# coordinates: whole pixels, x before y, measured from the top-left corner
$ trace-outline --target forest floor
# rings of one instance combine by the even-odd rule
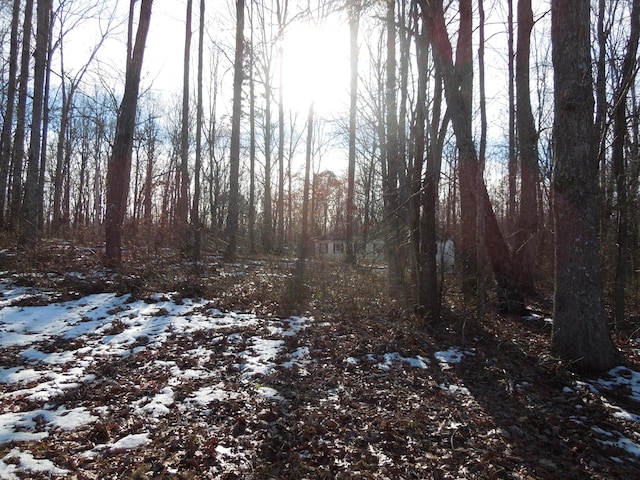
[[[583,376],[570,372],[549,354],[550,302],[539,298],[530,317],[501,316],[489,307],[482,322],[467,322],[452,280],[445,281],[445,315],[440,323],[426,324],[401,311],[395,301],[385,297],[385,270],[310,261],[304,286],[293,280],[294,262],[275,258],[245,259],[229,265],[214,257],[196,266],[172,255],[128,259],[122,272],[105,271],[100,265],[98,249],[56,243],[28,264],[17,251],[0,251],[0,478],[139,479],[443,479],[447,478],[548,479],[603,479],[640,478],[640,321],[618,326],[616,341],[624,359],[620,366],[600,376]]]

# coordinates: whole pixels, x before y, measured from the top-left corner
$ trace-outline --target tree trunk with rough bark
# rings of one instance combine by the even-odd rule
[[[243,72],[244,44],[244,12],[245,4],[244,0],[236,0],[236,39],[234,65],[234,91],[232,111],[232,126],[230,152],[230,172],[229,205],[227,225],[227,248],[225,256],[228,260],[232,260],[236,257],[239,215],[239,173],[240,151],[240,131]]]
[[[552,54],[554,69],[554,99],[555,103],[554,142],[553,209],[556,235],[555,262],[554,320],[552,334],[552,352],[579,370],[603,371],[615,366],[617,353],[610,335],[604,304],[599,256],[598,223],[598,169],[595,132],[593,120],[594,105],[591,69],[589,3],[582,0],[552,0]]]
[[[121,266],[122,256],[122,243],[121,232],[126,209],[130,178],[131,163],[139,87],[146,40],[149,27],[153,0],[141,0],[139,20],[135,43],[131,56],[127,58],[125,88],[116,125],[116,129],[112,152],[108,167],[106,188],[107,192],[105,220],[105,265],[113,268]]]

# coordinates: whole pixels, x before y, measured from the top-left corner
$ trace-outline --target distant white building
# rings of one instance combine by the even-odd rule
[[[316,258],[340,261],[344,260],[346,255],[346,241],[341,238],[325,238],[314,240],[314,254]],[[384,252],[384,241],[376,239],[368,241],[365,245],[358,242],[354,242],[354,246],[357,260],[374,261],[384,261],[385,257]],[[436,260],[439,267],[447,270],[452,270],[455,264],[455,249],[454,242],[450,239],[443,241],[437,241],[437,251]]]

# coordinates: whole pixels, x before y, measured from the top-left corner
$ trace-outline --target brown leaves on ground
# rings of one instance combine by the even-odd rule
[[[94,289],[133,290],[138,299],[164,291],[176,301],[194,296],[206,298],[216,309],[253,312],[268,323],[245,332],[232,344],[218,332],[200,332],[189,337],[176,335],[168,339],[161,350],[143,350],[126,357],[99,362],[92,373],[97,377],[91,388],[81,386],[54,400],[63,405],[97,411],[107,402],[112,408],[96,422],[70,431],[56,430],[40,442],[22,443],[21,448],[72,472],[66,478],[87,479],[117,478],[328,479],[438,479],[453,478],[526,479],[639,478],[640,460],[612,444],[601,432],[615,432],[640,444],[638,423],[611,414],[610,402],[634,413],[640,410],[623,386],[603,393],[589,389],[589,380],[564,370],[548,353],[550,328],[543,318],[528,320],[489,314],[462,346],[461,321],[449,320],[426,327],[384,296],[385,272],[372,268],[352,268],[330,263],[311,263],[306,270],[307,293],[295,308],[316,319],[305,328],[284,339],[284,348],[271,373],[248,380],[235,366],[231,353],[242,351],[248,337],[268,330],[269,321],[279,315],[293,263],[271,259],[248,260],[231,265],[212,260],[195,276],[186,262],[155,259],[156,265],[131,266],[127,272],[77,279],[48,262],[40,274],[6,275],[45,289],[59,289],[65,299],[74,291],[84,294]],[[174,361],[182,370],[199,361],[192,354],[205,344],[217,353],[199,365],[211,374],[206,378],[193,378],[174,387],[175,401],[167,414],[154,422],[135,412],[131,405],[158,394],[168,381],[167,369],[142,367]],[[105,449],[91,456],[82,455],[99,444],[148,431],[150,441],[133,449]],[[209,386],[223,386],[224,395],[199,408],[179,408],[196,390]],[[454,347],[466,352],[460,363],[441,363],[434,354]],[[619,343],[628,361],[637,362],[638,345],[624,335]],[[17,352],[2,347],[0,361],[6,367],[20,362]],[[305,362],[287,364],[301,347],[309,350]],[[426,368],[419,368],[402,359],[426,359]],[[13,445],[0,445],[0,458],[7,457]],[[267,395],[248,395],[262,388]],[[27,478],[38,478],[38,473],[30,472]]]

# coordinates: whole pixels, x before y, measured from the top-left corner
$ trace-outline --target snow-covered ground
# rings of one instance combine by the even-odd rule
[[[0,445],[7,453],[0,457],[0,479],[10,479],[26,472],[38,472],[53,476],[67,475],[69,470],[33,452],[29,446],[52,435],[84,428],[97,422],[122,402],[122,398],[105,398],[102,405],[83,405],[74,394],[89,389],[105,388],[112,381],[102,375],[109,363],[132,357],[149,359],[138,366],[138,396],[132,398],[128,407],[128,416],[139,418],[142,426],[137,432],[102,442],[98,441],[77,455],[87,461],[106,453],[140,448],[151,442],[153,426],[173,411],[187,417],[206,411],[213,402],[231,400],[242,402],[277,402],[282,400],[281,392],[259,382],[275,368],[296,369],[303,376],[314,362],[312,348],[297,341],[298,333],[313,324],[314,318],[296,317],[285,319],[219,311],[205,300],[185,299],[170,293],[160,294],[141,300],[109,293],[89,295],[72,301],[52,303],[46,292],[0,283],[0,386],[1,390]],[[396,352],[377,355],[372,354],[346,356],[343,361],[346,368],[359,368],[366,363],[380,369],[447,369],[475,352],[451,348],[425,356],[408,357]],[[583,391],[603,394],[615,387],[624,386],[634,404],[640,401],[640,373],[620,366],[601,378],[565,386],[566,398],[578,398]],[[622,455],[640,459],[640,430],[631,438],[615,430],[593,426],[592,432],[604,446],[618,446]],[[200,336],[205,340],[175,360],[157,360],[155,353],[170,348],[169,343]],[[242,463],[242,452],[220,443],[213,449],[220,465]],[[612,416],[639,423],[640,415],[605,400]],[[471,395],[464,384],[440,384],[440,389],[447,395]],[[574,422],[589,426],[590,419],[581,414],[581,405],[576,401]],[[241,380],[242,390],[235,382],[232,388],[220,372],[228,372]],[[196,379],[188,394],[176,395],[176,389]],[[518,389],[529,388],[524,382]]]

